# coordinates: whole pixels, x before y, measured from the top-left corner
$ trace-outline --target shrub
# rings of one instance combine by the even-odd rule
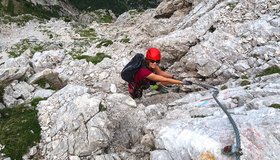
[[[0,151],[12,159],[16,159],[18,160],[22,159],[22,156],[27,153],[29,147],[31,147],[35,145],[39,142],[41,129],[38,121],[37,114],[37,110],[34,108],[27,108],[27,107],[23,105],[19,105],[14,108],[6,108],[0,111],[1,116],[0,121],[0,144],[6,146]]]
[[[275,109],[280,109],[280,104],[272,104],[268,107],[277,108]]]
[[[81,55],[74,55],[73,58],[76,59],[80,59],[78,60],[83,59],[84,59],[88,62],[93,62],[91,63],[96,64],[100,62],[106,57],[111,58],[110,56],[106,55],[103,53],[97,53],[96,56]]]

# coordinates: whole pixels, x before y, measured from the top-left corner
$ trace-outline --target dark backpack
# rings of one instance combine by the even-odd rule
[[[139,83],[134,82],[134,77],[138,70],[142,67],[144,60],[144,55],[139,53],[137,53],[123,69],[121,72],[121,75],[122,79],[129,83],[128,86],[128,90],[130,94],[133,99],[142,97],[143,88],[142,81],[138,82]]]
[[[134,81],[134,77],[138,70],[141,68],[144,61],[144,55],[139,53],[137,53],[123,69],[121,72],[121,75],[122,79],[129,83]]]

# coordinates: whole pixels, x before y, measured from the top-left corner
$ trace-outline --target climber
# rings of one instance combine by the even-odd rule
[[[149,48],[146,53],[146,55],[141,67],[140,68],[136,73],[134,76],[134,81],[130,83],[129,84],[129,92],[133,99],[134,98],[140,98],[142,97],[142,93],[144,89],[147,89],[152,85],[160,84],[156,86],[158,86],[172,84],[177,84],[192,85],[192,81],[183,81],[175,79],[175,76],[161,70],[159,66],[158,66],[160,62],[161,58],[161,54],[159,49],[155,48]],[[161,86],[160,88],[158,88],[159,91],[163,89]]]

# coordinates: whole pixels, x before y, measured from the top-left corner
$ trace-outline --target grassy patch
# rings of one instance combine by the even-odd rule
[[[268,75],[276,73],[279,73],[280,75],[280,68],[277,66],[272,66],[268,68],[263,71],[256,76],[259,77]]]
[[[45,98],[37,97],[35,98],[33,98],[30,103],[32,107],[36,107],[40,101],[45,100]]]
[[[80,35],[80,37],[83,37],[92,39],[96,39],[97,34],[96,33],[94,29],[90,28],[85,28],[87,29],[81,29],[76,31],[76,33]]]
[[[280,109],[280,104],[273,104],[268,107],[270,107],[278,109]]]
[[[6,146],[0,151],[3,153],[7,156],[12,158],[13,159],[21,160],[23,155],[27,153],[29,147],[31,147],[35,145],[39,142],[41,129],[38,120],[37,114],[37,110],[34,108],[28,108],[24,105],[20,105],[14,108],[6,108],[0,111],[1,116],[0,121],[0,144]]]
[[[33,84],[37,84],[42,88],[46,88],[47,84],[50,85],[47,79],[46,78],[42,78],[38,80]],[[52,88],[51,88],[51,89],[55,90]]]
[[[101,48],[102,46],[106,46],[106,47],[113,44],[113,41],[105,39],[102,39],[96,46],[97,48]]]
[[[11,48],[8,52],[10,56],[14,58],[19,56],[28,49],[30,49],[32,55],[37,52],[41,52],[45,50],[45,45],[38,43],[34,42],[30,42],[29,39],[24,39],[22,40],[18,43],[11,47]]]
[[[240,85],[243,86],[250,85],[251,83],[251,82],[247,80],[242,80],[244,81],[241,81]]]
[[[97,53],[96,56],[81,55],[73,55],[74,60],[75,59],[80,59],[78,60],[83,59],[84,59],[88,62],[93,62],[91,63],[96,64],[100,62],[106,57],[111,58],[110,56],[106,55],[103,53]]]
[[[45,88],[48,83],[48,80],[44,78],[42,78],[38,80],[34,83],[37,84],[42,88]]]

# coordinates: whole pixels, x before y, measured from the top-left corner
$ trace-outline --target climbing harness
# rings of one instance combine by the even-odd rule
[[[233,127],[235,134],[236,140],[235,144],[229,146],[225,146],[222,150],[222,153],[226,155],[234,155],[236,156],[236,160],[240,160],[240,156],[243,154],[242,152],[240,138],[239,130],[238,129],[235,122],[229,113],[223,105],[218,101],[217,97],[219,93],[219,91],[216,87],[209,85],[204,84],[196,83],[193,82],[193,84],[197,85],[206,89],[211,89],[212,95],[217,104],[220,106],[227,116],[229,120]]]

